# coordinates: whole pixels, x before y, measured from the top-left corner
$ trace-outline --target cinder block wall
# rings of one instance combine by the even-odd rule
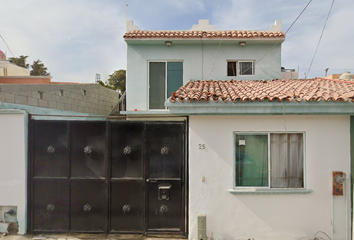
[[[101,86],[97,84],[18,84],[0,84],[0,101],[8,103],[12,103],[39,107],[56,109],[102,115],[108,115],[118,101],[119,97],[119,93],[113,90]]]

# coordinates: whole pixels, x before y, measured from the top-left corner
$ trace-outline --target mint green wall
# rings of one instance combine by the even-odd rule
[[[248,44],[244,47],[240,47],[237,42],[233,43],[216,42],[215,44],[197,43],[192,44],[172,43],[172,46],[168,47],[164,44],[128,44],[127,49],[127,110],[148,110],[148,61],[157,61],[161,60],[176,61],[183,61],[183,82],[184,84],[191,80],[205,80],[209,79],[218,80],[228,80],[235,79],[244,80],[267,79],[273,79],[280,78],[281,70],[281,46],[279,45],[273,48],[274,43],[261,44],[253,43]],[[227,60],[258,60],[264,56],[270,49],[272,49],[263,59],[255,65],[255,75],[230,77],[227,76]]]

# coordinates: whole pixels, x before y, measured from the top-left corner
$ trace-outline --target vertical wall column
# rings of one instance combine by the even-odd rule
[[[8,212],[7,216],[13,216],[17,215],[18,230],[16,225],[13,225],[11,230],[20,234],[25,234],[27,229],[27,209],[26,205],[27,193],[27,158],[28,120],[28,115],[25,111],[12,109],[10,110],[0,109],[0,179],[0,206],[7,210],[7,206],[12,206],[17,207],[17,212]],[[3,222],[5,223],[6,218],[3,218]]]

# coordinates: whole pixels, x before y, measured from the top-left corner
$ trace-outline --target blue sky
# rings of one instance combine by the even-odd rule
[[[127,14],[141,30],[188,30],[201,19],[207,19],[219,30],[266,30],[278,19],[283,20],[283,31],[286,31],[308,2],[308,0],[249,0],[245,1],[235,0],[178,0],[75,0],[1,0],[0,16],[1,22],[0,33],[4,38],[15,56],[29,55],[29,64],[38,59],[42,60],[53,77],[53,81],[76,82],[90,83],[94,82],[96,73],[100,74],[103,81],[115,70],[126,68],[126,47],[123,37],[125,30],[125,4],[128,4]],[[352,19],[354,12],[354,0],[336,0],[315,59],[308,77],[324,76],[324,68],[329,68],[328,74],[337,73],[348,71],[354,72],[354,23]],[[282,46],[282,67],[299,69],[299,75],[302,79],[307,72],[322,30],[332,0],[313,0],[307,9],[287,34],[286,40]],[[0,50],[6,52],[8,57],[13,57],[4,43],[0,40]]]

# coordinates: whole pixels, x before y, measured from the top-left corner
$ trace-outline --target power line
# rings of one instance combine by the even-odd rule
[[[317,45],[316,48],[315,52],[312,59],[308,70],[306,76],[308,76],[310,72],[310,70],[312,66],[313,62],[318,50],[320,44],[323,36],[324,31],[326,27],[327,22],[328,20],[333,7],[335,0],[332,0],[332,4],[331,5],[324,24],[319,40]]]
[[[0,36],[3,41],[7,47],[9,51],[12,55],[15,59],[15,56],[11,50],[9,46],[5,40],[0,33]],[[21,67],[21,69],[25,72],[23,73],[28,74],[25,70],[25,69],[29,69],[25,67]]]
[[[285,33],[286,35],[289,31],[300,17],[304,12],[312,1],[313,0],[310,0],[306,5],[304,8],[296,18],[286,31]],[[270,53],[281,40],[280,38],[262,57],[255,62],[256,63],[260,62],[264,57]]]
[[[3,38],[1,34],[0,35],[0,36],[3,41],[7,47],[9,51],[12,55],[14,58],[15,56],[6,42],[4,38]]]

